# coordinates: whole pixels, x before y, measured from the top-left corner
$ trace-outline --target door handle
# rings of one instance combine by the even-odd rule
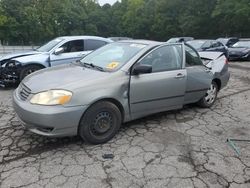
[[[78,56],[82,57],[86,55],[85,53],[80,53]]]
[[[186,76],[184,74],[180,73],[179,73],[174,77],[177,79],[184,78]]]

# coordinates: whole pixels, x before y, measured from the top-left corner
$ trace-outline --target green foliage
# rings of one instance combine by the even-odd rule
[[[107,37],[112,36],[126,36],[136,38],[143,38],[164,41],[171,37],[180,36],[192,36],[198,38],[214,38],[222,36],[228,36],[249,37],[250,31],[250,0],[152,0],[123,0],[111,6],[107,4],[101,7],[96,0],[0,0],[0,40],[6,43],[21,44],[40,44],[55,37],[65,35],[95,35]]]

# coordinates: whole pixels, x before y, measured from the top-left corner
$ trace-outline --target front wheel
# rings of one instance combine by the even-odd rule
[[[28,65],[26,66],[21,70],[20,75],[20,81],[22,81],[25,77],[34,72],[38,70],[42,69],[42,67],[38,65]]]
[[[217,86],[216,82],[213,81],[211,84],[210,88],[207,90],[206,94],[198,103],[201,107],[206,108],[208,108],[212,106],[215,102],[217,98],[218,90],[218,84]]]
[[[80,122],[79,126],[78,133],[84,141],[85,141],[91,144],[99,144],[104,143],[112,139],[118,131],[120,128],[122,120],[121,114],[119,108],[115,105],[113,103],[104,101],[105,102],[99,102],[91,106],[86,112],[83,116]]]

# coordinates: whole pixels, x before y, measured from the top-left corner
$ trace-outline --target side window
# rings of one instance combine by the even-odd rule
[[[218,46],[220,47],[224,47],[224,45],[220,42],[218,42]]]
[[[84,41],[85,47],[85,51],[92,51],[97,49],[107,44],[107,42],[99,40],[86,40]]]
[[[186,60],[186,64],[187,68],[188,66],[203,65],[203,64],[197,52],[191,48],[189,46],[185,45]]]
[[[220,47],[222,45],[218,42],[213,42],[211,47],[214,48]]]
[[[83,40],[75,40],[67,42],[60,47],[63,47],[64,48],[64,52],[62,53],[66,53],[77,52],[84,51]]]
[[[157,49],[153,51],[142,59],[139,63],[142,64],[152,65],[152,72],[160,72],[174,70],[181,69],[182,67],[182,46],[180,45],[167,45],[169,46],[164,46]]]

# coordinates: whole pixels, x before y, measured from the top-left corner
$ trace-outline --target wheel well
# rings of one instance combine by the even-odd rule
[[[36,63],[29,63],[31,64],[24,65],[24,67],[33,66],[38,66],[42,68],[46,68],[44,65]]]
[[[105,101],[110,102],[117,106],[121,114],[122,118],[122,122],[123,122],[125,114],[124,109],[122,105],[118,100],[111,98],[103,98],[105,99],[101,99],[91,104],[88,108],[89,108],[99,102],[104,102]],[[83,117],[85,113],[81,116]]]
[[[123,122],[125,114],[124,109],[122,105],[118,100],[111,98],[105,98],[100,100],[99,100],[90,105],[87,110],[92,106],[99,102],[103,102],[105,101],[110,102],[117,106],[121,114],[122,118],[122,122]],[[79,126],[82,119],[85,114],[86,110],[82,115],[80,120],[79,123],[78,127],[77,134],[79,134]]]
[[[105,98],[97,101],[93,104],[91,105],[93,105],[99,102],[107,101],[112,103],[117,106],[121,114],[122,118],[122,122],[123,122],[125,114],[124,109],[122,105],[118,100],[111,98]]]
[[[217,84],[218,88],[219,91],[221,88],[221,81],[217,78],[216,77],[213,81]]]

